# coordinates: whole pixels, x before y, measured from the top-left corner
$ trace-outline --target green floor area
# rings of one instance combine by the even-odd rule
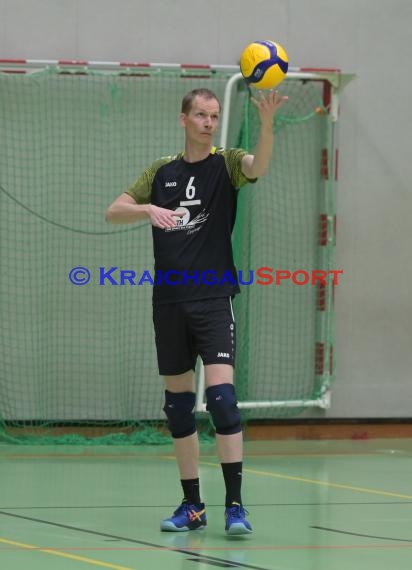
[[[248,442],[245,447],[243,498],[254,530],[252,535],[229,538],[224,533],[224,484],[213,444],[201,446],[201,491],[207,507],[208,526],[205,530],[186,533],[160,533],[159,520],[170,515],[181,499],[180,485],[171,446],[80,447],[76,446],[36,447],[0,445],[0,568],[6,570],[60,570],[102,568],[125,570],[145,570],[164,568],[168,570],[198,570],[216,567],[270,570],[411,570],[412,563],[412,441],[383,439],[363,441],[308,441]]]

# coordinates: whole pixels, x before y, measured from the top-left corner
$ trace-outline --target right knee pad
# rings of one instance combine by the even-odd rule
[[[186,392],[176,393],[165,390],[165,404],[163,409],[168,419],[168,424],[172,437],[177,439],[189,436],[196,432],[195,410],[196,396],[194,392]]]

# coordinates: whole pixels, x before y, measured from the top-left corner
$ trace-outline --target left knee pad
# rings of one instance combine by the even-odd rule
[[[232,384],[225,383],[220,385],[212,386],[206,389],[207,410],[211,415],[217,434],[229,435],[241,432],[241,419],[239,410],[237,406],[237,402],[234,387]]]

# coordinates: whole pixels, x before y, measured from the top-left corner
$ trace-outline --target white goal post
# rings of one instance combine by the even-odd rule
[[[329,151],[332,162],[336,161],[336,124],[338,120],[340,95],[343,89],[355,76],[354,74],[345,74],[336,69],[307,69],[293,68],[288,70],[288,78],[305,81],[322,81],[327,91],[328,105],[328,112],[331,117],[331,123],[329,137],[330,147]],[[323,409],[329,408],[331,404],[331,385],[329,368],[325,366],[320,397],[315,399],[243,401],[238,401],[238,408],[243,409],[282,408],[311,408],[315,407]],[[230,104],[233,91],[239,82],[244,80],[242,74],[237,72],[228,80],[225,90],[223,106],[220,146],[225,147],[227,143],[231,109]],[[206,412],[206,403],[204,402],[205,380],[204,367],[202,362],[199,358],[197,377],[197,389],[196,412]],[[323,327],[330,327],[330,313],[323,320]],[[333,176],[330,182],[331,190],[335,192],[336,180]],[[322,355],[325,360],[330,358],[329,351],[324,351],[327,353]],[[327,223],[334,224],[333,213]]]

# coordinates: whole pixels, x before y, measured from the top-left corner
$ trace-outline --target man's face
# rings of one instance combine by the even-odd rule
[[[194,98],[191,109],[187,115],[183,113],[180,116],[180,125],[185,128],[187,140],[210,145],[214,134],[218,127],[220,110],[218,101],[215,99],[207,99],[199,95]]]

